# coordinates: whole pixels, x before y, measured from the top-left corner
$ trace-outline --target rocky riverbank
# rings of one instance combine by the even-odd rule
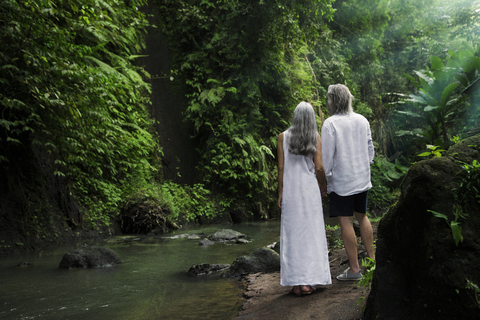
[[[317,290],[310,295],[299,297],[289,293],[290,287],[281,287],[280,282],[280,272],[251,274],[244,278],[245,289],[243,295],[244,301],[238,316],[235,320],[264,319],[298,319],[347,320],[362,319],[364,305],[370,289],[357,286],[357,282],[344,282],[336,280],[335,277],[343,272],[348,266],[348,259],[344,248],[339,249],[332,248],[329,253],[330,268],[333,280],[332,285],[324,286],[316,286]],[[365,256],[366,252],[361,244],[358,251],[360,257]],[[376,223],[372,223],[374,230],[374,236],[376,239]],[[332,231],[328,235],[332,238]],[[335,242],[330,238],[330,243]]]

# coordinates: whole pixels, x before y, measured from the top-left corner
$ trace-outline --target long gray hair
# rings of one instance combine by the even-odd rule
[[[345,85],[341,84],[336,84],[328,86],[327,97],[327,109],[330,115],[339,114],[348,114],[353,112],[352,103],[354,97],[350,92],[350,90]]]
[[[298,104],[295,110],[291,126],[289,129],[290,135],[288,143],[288,150],[293,154],[306,156],[315,154],[317,143],[318,131],[314,108],[308,103],[303,101]]]

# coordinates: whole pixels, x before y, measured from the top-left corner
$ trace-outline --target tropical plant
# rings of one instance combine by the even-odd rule
[[[414,108],[396,111],[405,116],[411,128],[397,131],[397,136],[411,135],[430,145],[437,145],[446,150],[450,144],[451,131],[467,112],[466,95],[462,94],[461,88],[466,88],[471,83],[477,79],[480,68],[480,59],[472,48],[464,50],[450,51],[445,66],[439,57],[431,57],[431,64],[426,70],[416,71],[418,79],[408,76],[418,89],[418,93],[404,96],[403,102],[409,102],[408,106]]]
[[[431,151],[426,151],[419,154],[416,156],[422,157],[426,157],[430,156],[437,157],[441,157],[446,150],[438,148],[440,147],[438,146],[430,145],[426,145],[426,148]]]
[[[170,199],[166,205],[171,210],[172,214],[171,219],[176,222],[203,222],[217,217],[221,217],[225,211],[225,207],[229,205],[229,203],[219,196],[214,197],[209,190],[205,189],[203,184],[196,184],[192,186],[185,185],[181,186],[170,181],[166,181],[161,185],[162,195],[168,195]]]
[[[471,280],[467,279],[466,278],[467,284],[465,288],[467,289],[471,289],[474,291],[476,300],[480,308],[480,290],[479,286],[472,282]]]
[[[365,271],[362,276],[361,280],[358,282],[357,287],[363,286],[365,288],[363,289],[368,289],[370,286],[373,280],[374,273],[376,268],[376,260],[368,257],[364,258],[361,263]],[[361,303],[365,298],[365,296],[363,296],[357,301],[357,305]]]
[[[268,207],[274,203],[276,185],[275,160],[272,148],[276,148],[275,137],[288,126],[286,120],[295,106],[302,100],[312,101],[318,95],[308,59],[308,52],[305,48],[305,43],[316,36],[322,27],[321,15],[329,17],[333,14],[329,0],[304,1],[300,2],[288,0],[268,0],[255,2],[221,1],[187,1],[157,0],[160,18],[159,25],[170,42],[174,63],[174,79],[186,83],[189,104],[185,117],[193,122],[200,141],[199,151],[202,156],[198,169],[208,188],[236,199],[248,199],[248,203]]]
[[[451,229],[453,237],[457,246],[461,242],[463,242],[462,228],[459,221],[458,222],[459,217],[464,219],[468,217],[468,215],[466,215],[461,212],[461,208],[456,207],[454,213],[455,219],[449,222],[447,215],[431,210],[426,210],[431,213],[436,217],[441,219],[445,219],[445,220]]]
[[[394,191],[396,185],[398,185],[401,180],[405,175],[408,170],[408,168],[402,165],[398,159],[393,162],[388,161],[387,157],[380,155],[376,155],[374,164],[371,168],[371,173],[372,187],[369,191],[369,200],[372,213],[376,214],[378,210],[382,210],[393,204],[398,199],[399,193]]]
[[[466,163],[462,163],[464,169],[466,170],[461,173],[461,180],[458,187],[454,189],[454,193],[460,205],[468,205],[469,202],[480,203],[480,163],[477,162],[477,160],[473,160],[471,165]]]
[[[148,111],[150,86],[142,80],[149,75],[133,63],[144,46],[144,35],[148,22],[138,7],[147,3],[142,0],[123,1],[105,0],[33,0],[25,1],[5,0],[0,2],[0,44],[0,109],[0,162],[4,171],[19,167],[20,172],[26,168],[17,163],[17,155],[32,149],[47,167],[52,167],[57,180],[66,182],[67,190],[62,191],[79,199],[85,210],[84,220],[93,226],[98,222],[108,223],[125,195],[152,177],[158,167],[157,154],[161,152],[153,135],[152,124]],[[69,221],[74,225],[83,221]]]

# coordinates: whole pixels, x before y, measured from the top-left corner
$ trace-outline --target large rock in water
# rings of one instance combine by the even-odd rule
[[[206,263],[198,265],[193,265],[188,271],[189,274],[197,276],[202,275],[206,275],[228,269],[230,266],[230,264],[211,264]]]
[[[382,219],[379,224],[376,257],[376,268],[365,312],[364,319],[480,319],[480,309],[477,300],[478,296],[474,289],[468,288],[468,281],[480,286],[480,206],[477,199],[471,199],[465,203],[460,203],[453,190],[460,185],[465,173],[461,162],[471,165],[473,160],[480,160],[480,134],[451,147],[445,156],[419,162],[411,167],[402,184],[400,200]],[[456,245],[449,223],[455,220],[455,212],[469,215],[467,219],[457,218],[462,228],[463,241]],[[432,210],[446,215],[448,219],[438,218],[426,210]]]
[[[246,235],[236,231],[229,229],[220,229],[208,237],[214,241],[221,241],[236,240],[240,238],[244,238],[247,236]]]
[[[86,268],[103,267],[114,266],[120,264],[121,262],[117,254],[112,250],[108,248],[102,247],[83,247],[74,250],[65,254],[60,263],[59,268]]]
[[[279,254],[270,248],[264,247],[255,250],[247,256],[242,256],[236,259],[233,263],[230,269],[229,273],[233,275],[239,275],[262,272],[263,273],[275,272],[280,270],[280,258]]]

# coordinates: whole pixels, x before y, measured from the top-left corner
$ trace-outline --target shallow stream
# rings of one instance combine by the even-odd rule
[[[239,278],[221,278],[209,275],[201,277],[190,276],[187,272],[192,265],[204,263],[232,263],[238,256],[247,255],[254,249],[268,245],[279,240],[280,222],[259,222],[234,225],[213,225],[203,228],[181,230],[160,236],[118,237],[96,244],[112,248],[119,256],[122,263],[116,267],[87,269],[75,269],[67,270],[59,269],[59,264],[64,254],[76,247],[61,247],[32,254],[11,256],[0,260],[0,319],[6,320],[15,319],[84,319],[141,320],[172,319],[231,319],[237,315],[242,302],[242,294]],[[183,234],[210,233],[226,227],[246,234],[251,243],[227,245],[220,243],[205,247],[197,246],[198,240],[189,240],[185,238],[173,239],[167,238]],[[32,266],[22,267],[16,266],[23,261],[31,262]]]

